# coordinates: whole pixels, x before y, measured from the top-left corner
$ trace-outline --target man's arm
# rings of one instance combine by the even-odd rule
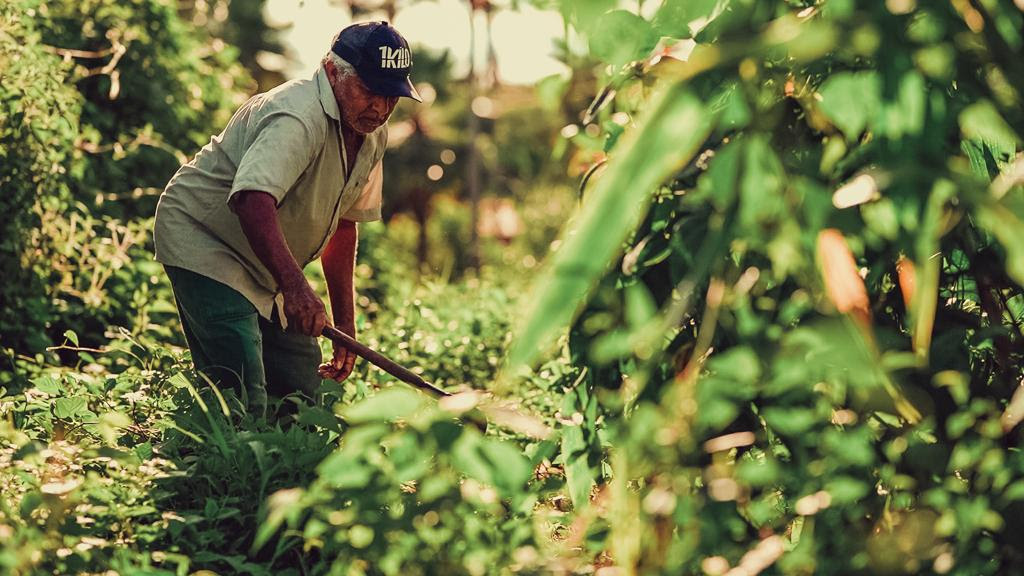
[[[334,323],[337,328],[348,335],[355,337],[354,282],[354,270],[358,236],[356,223],[342,218],[337,229],[329,241],[321,258],[331,304]],[[348,377],[352,370],[356,355],[343,347],[336,345],[332,362],[321,367],[321,376],[341,381]]]
[[[355,336],[348,328],[354,328],[354,269],[358,236],[356,222],[342,219],[336,231],[328,243],[322,256],[322,262],[335,324],[338,328],[350,335]]]
[[[242,229],[256,256],[270,272],[276,281],[284,297],[284,310],[290,328],[307,335],[318,337],[327,323],[326,312],[323,302],[310,287],[287,245],[279,226],[275,199],[266,192],[246,190],[238,193],[232,200],[232,206],[240,221]]]

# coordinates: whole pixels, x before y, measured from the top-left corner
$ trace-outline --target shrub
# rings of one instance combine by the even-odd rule
[[[963,7],[849,1],[735,2],[665,2],[651,20],[619,10],[589,22],[576,2],[563,3],[575,26],[589,37],[593,54],[614,66],[584,120],[602,126],[604,139],[575,141],[609,157],[586,191],[583,207],[530,299],[532,310],[511,353],[513,365],[530,358],[566,327],[573,361],[586,374],[566,395],[561,454],[574,504],[597,543],[583,562],[604,551],[626,573],[663,574],[775,570],[786,574],[918,573],[996,574],[1021,570],[1015,539],[1019,487],[1017,393],[1021,373],[1024,195],[1020,182],[1022,13],[1008,2],[973,3]],[[683,41],[650,51],[662,36],[696,40],[696,49],[682,61]]]
[[[5,213],[0,230],[0,275],[4,280],[0,289],[0,346],[36,351],[49,344],[44,327],[50,318],[44,284],[33,264],[37,260],[31,232],[39,226],[43,204],[58,208],[66,204],[69,194],[69,174],[82,101],[74,88],[64,83],[70,67],[42,47],[36,21],[38,1],[5,2],[0,9],[0,69],[4,70],[0,93],[0,187],[4,192],[0,201],[0,212]]]

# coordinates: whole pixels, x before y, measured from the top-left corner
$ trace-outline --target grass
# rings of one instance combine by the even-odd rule
[[[364,361],[346,384],[325,383],[323,404],[299,406],[293,415],[268,422],[250,417],[232,393],[191,378],[185,350],[121,333],[102,355],[94,352],[76,366],[46,366],[23,389],[3,391],[0,407],[0,570],[12,574],[192,574],[199,569],[221,574],[417,573],[444,566],[444,573],[486,573],[536,557],[536,534],[528,518],[539,497],[527,488],[534,464],[517,444],[465,431],[423,397],[397,385],[383,413],[373,401],[375,388],[391,389],[393,380]],[[493,377],[508,341],[511,301],[495,284],[473,280],[457,284],[428,284],[396,295],[403,303],[382,308],[362,326],[362,340],[450,389],[485,386]],[[345,418],[355,403],[363,416]],[[395,398],[409,410],[395,412]],[[551,408],[534,398],[532,408]]]

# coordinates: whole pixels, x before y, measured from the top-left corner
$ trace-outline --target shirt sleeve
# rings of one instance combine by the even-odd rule
[[[228,203],[239,191],[250,190],[266,192],[279,204],[311,162],[320,146],[308,124],[291,113],[276,111],[257,121],[252,129],[256,131],[255,137],[244,153],[236,170],[231,190],[227,199]]]
[[[359,197],[344,215],[343,219],[360,222],[381,220],[382,196],[382,186],[383,176],[382,161],[379,162],[372,168],[366,184]]]

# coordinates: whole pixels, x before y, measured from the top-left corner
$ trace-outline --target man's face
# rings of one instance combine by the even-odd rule
[[[349,128],[359,134],[369,134],[385,123],[393,111],[398,101],[398,97],[381,96],[372,93],[356,75],[352,74],[342,78],[334,64],[328,60],[325,64],[325,68],[331,81],[331,86],[340,109],[342,122]]]

